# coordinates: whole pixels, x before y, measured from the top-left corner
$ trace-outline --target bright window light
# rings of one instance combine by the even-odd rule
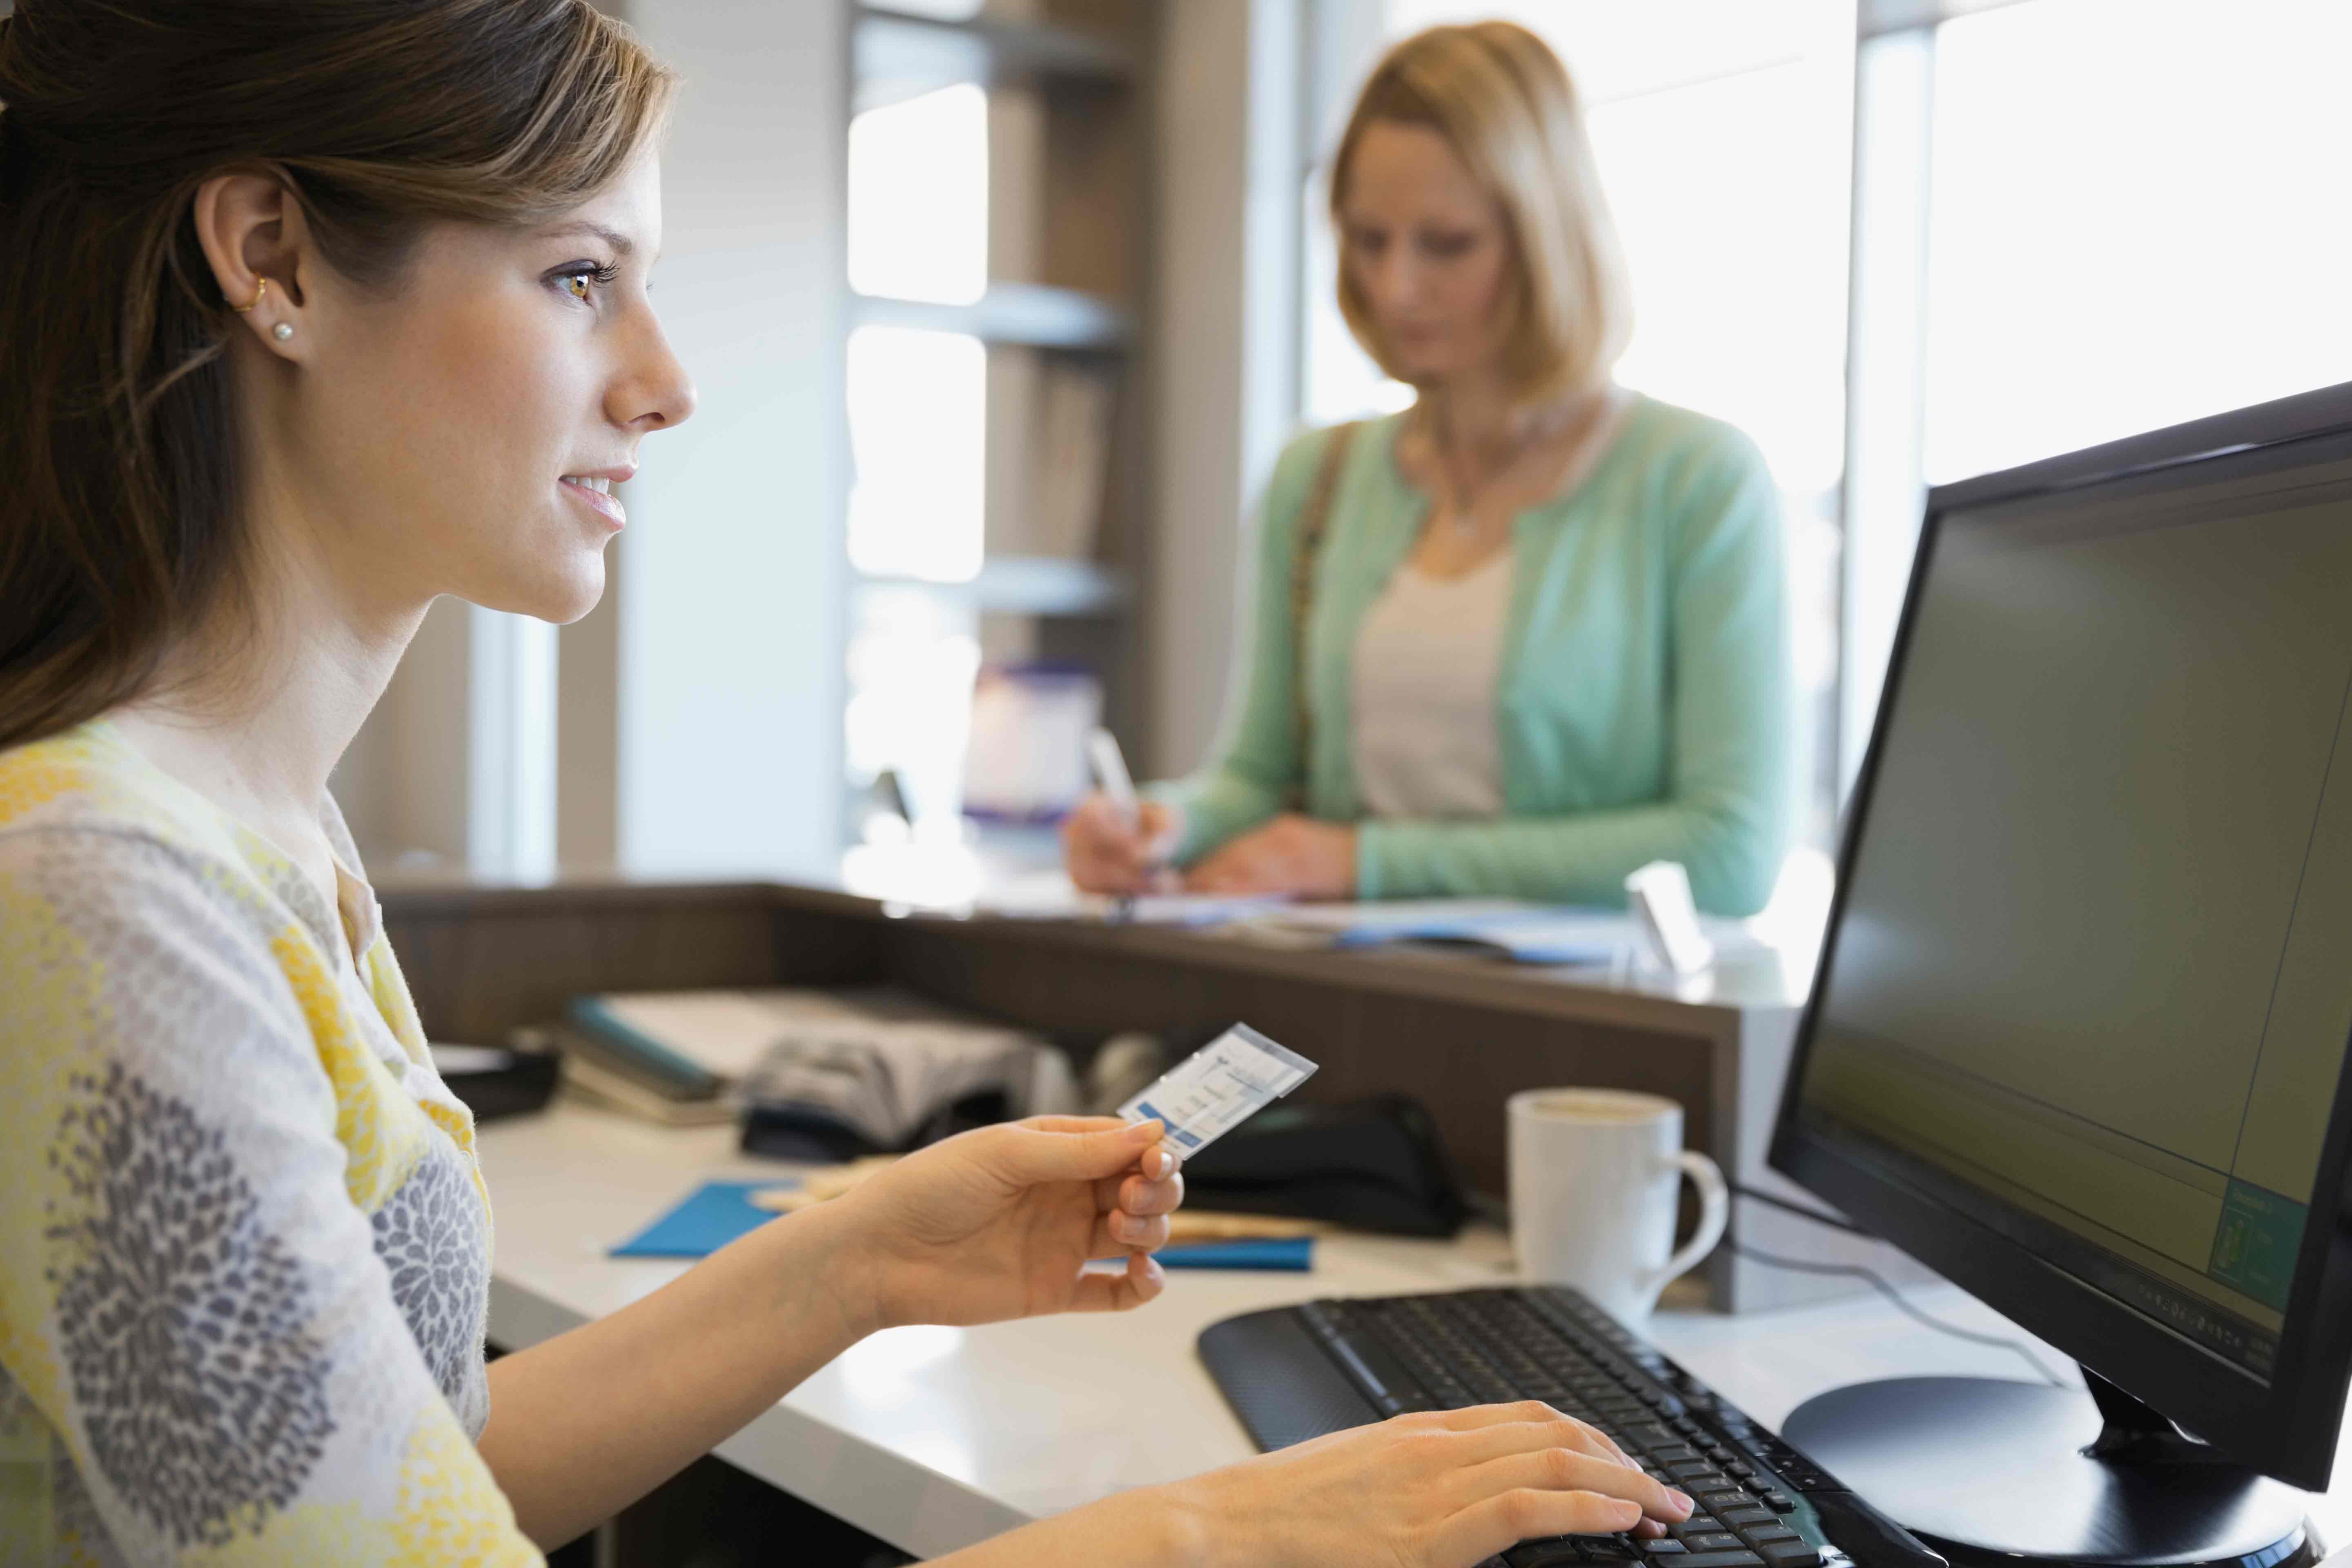
[[[858,114],[850,121],[847,163],[847,271],[853,289],[869,295],[954,304],[978,300],[986,289],[989,205],[987,100],[979,86],[960,84]]]
[[[984,544],[986,352],[976,336],[871,325],[852,332],[847,350],[846,400],[856,475],[848,508],[848,550],[853,565],[865,574],[950,582],[970,581],[981,569]]]
[[[846,651],[845,763],[848,775],[857,784],[868,784],[885,769],[894,771],[919,837],[953,837],[961,819],[962,774],[974,682],[981,658],[970,608],[903,585],[879,584],[865,587],[853,601],[854,622]]]
[[[2352,364],[2352,291],[2345,287],[2345,259],[2352,251],[2352,206],[2341,199],[2344,148],[2352,145],[2352,99],[2343,90],[2343,61],[2352,58],[2352,8],[2336,0],[2037,0],[1945,23],[1937,37],[1925,424],[1927,479],[1939,483],[2346,379]]]

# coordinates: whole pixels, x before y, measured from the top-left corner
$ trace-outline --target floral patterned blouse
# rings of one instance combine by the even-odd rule
[[[483,1345],[492,1228],[468,1114],[436,1074],[354,851],[331,801],[321,811],[338,860],[339,908],[331,908],[283,853],[156,768],[104,721],[0,753],[0,1541],[6,1563],[537,1563],[473,1443],[489,1413]]]

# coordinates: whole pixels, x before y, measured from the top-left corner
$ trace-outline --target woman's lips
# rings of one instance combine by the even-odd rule
[[[560,480],[560,486],[575,498],[596,511],[610,527],[617,531],[626,523],[625,510],[616,497],[593,487],[586,479],[566,476]]]

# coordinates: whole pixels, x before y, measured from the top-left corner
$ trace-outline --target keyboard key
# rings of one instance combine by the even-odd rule
[[[1669,1538],[1662,1538],[1643,1542],[1643,1550],[1645,1555],[1650,1557],[1673,1556],[1686,1552],[1689,1549],[1685,1542]]]
[[[1736,1527],[1755,1524],[1779,1523],[1778,1516],[1760,1507],[1717,1510],[1718,1516],[1727,1524]]]
[[[1699,1489],[1727,1489],[1731,1484],[1713,1465],[1711,1461],[1696,1459],[1679,1462],[1665,1459],[1660,1455],[1653,1455],[1654,1460],[1665,1463],[1670,1473],[1685,1481],[1696,1482],[1709,1479],[1717,1484],[1712,1488],[1685,1488],[1696,1491]]]
[[[1705,1552],[1738,1549],[1747,1543],[1738,1536],[1726,1531],[1715,1531],[1682,1538],[1692,1552]]]
[[[1769,1568],[1821,1568],[1822,1558],[1821,1552],[1808,1542],[1796,1541],[1762,1543],[1753,1549]]]
[[[1784,1524],[1776,1523],[1771,1525],[1748,1526],[1739,1532],[1742,1538],[1752,1546],[1773,1542],[1799,1540],[1798,1532]]]
[[[1661,1463],[1672,1465],[1696,1461],[1699,1458],[1697,1452],[1685,1445],[1674,1445],[1652,1450],[1652,1458]]]
[[[1736,1488],[1708,1489],[1695,1494],[1714,1511],[1723,1515],[1727,1510],[1756,1507],[1759,1501],[1753,1495]]]
[[[1574,1538],[1563,1536],[1523,1542],[1504,1553],[1504,1560],[1513,1568],[1569,1568],[1582,1562],[1582,1554]]]
[[[1668,1526],[1668,1531],[1674,1538],[1686,1541],[1694,1537],[1722,1531],[1723,1528],[1721,1522],[1699,1509],[1688,1520]]]
[[[1796,1505],[1791,1498],[1776,1490],[1768,1490],[1763,1494],[1765,1503],[1778,1512],[1784,1514],[1793,1512]]]
[[[1763,1559],[1746,1550],[1691,1553],[1673,1560],[1676,1568],[1764,1568]]]

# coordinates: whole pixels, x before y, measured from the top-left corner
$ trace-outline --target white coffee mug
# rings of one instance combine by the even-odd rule
[[[1683,1109],[1673,1100],[1654,1095],[1610,1089],[1563,1088],[1526,1090],[1507,1101],[1508,1173],[1513,1237],[1522,1275],[1529,1281],[1571,1285],[1622,1322],[1646,1319],[1666,1284],[1703,1258],[1719,1242],[1727,1220],[1728,1193],[1718,1166],[1706,1154],[1683,1149]],[[1696,1231],[1680,1249],[1673,1248],[1680,1176],[1686,1173],[1696,1184],[1702,1205]]]

